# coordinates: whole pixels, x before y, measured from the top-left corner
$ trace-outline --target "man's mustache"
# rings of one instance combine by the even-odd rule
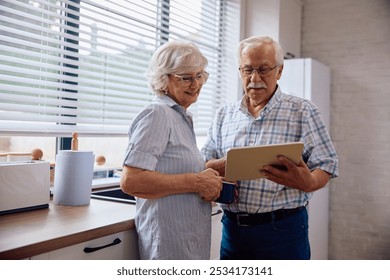
[[[247,89],[267,89],[267,85],[265,83],[259,82],[257,83],[250,83],[247,85]]]

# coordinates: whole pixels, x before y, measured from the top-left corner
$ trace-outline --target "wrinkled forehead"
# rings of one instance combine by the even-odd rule
[[[275,52],[274,48],[269,44],[264,43],[260,45],[258,43],[257,45],[251,44],[244,46],[241,53],[240,60],[241,65],[246,64],[244,65],[249,65],[260,66],[266,64],[270,64],[272,65],[276,63],[276,59]]]

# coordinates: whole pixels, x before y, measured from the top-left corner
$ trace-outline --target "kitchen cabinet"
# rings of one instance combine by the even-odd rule
[[[133,229],[84,242],[34,256],[29,259],[33,260],[134,260],[139,259],[137,235],[136,231]],[[222,235],[222,225],[221,220],[223,213],[222,209],[217,205],[213,207],[212,224],[212,235],[210,255],[210,259],[218,260],[220,256],[220,246]],[[113,243],[113,241],[119,239],[121,243],[106,247],[90,253],[84,253],[84,248],[96,248],[105,246]]]
[[[136,231],[133,229],[90,240],[88,241],[37,255],[30,258],[32,260],[132,260],[139,259],[137,237]],[[84,252],[88,249],[93,252]],[[120,243],[115,244],[116,242]]]
[[[279,42],[283,49],[286,57],[300,57],[301,53],[301,29],[302,7],[302,2],[299,0],[276,0],[272,1],[266,0],[248,0],[244,2],[245,4],[245,14],[242,18],[246,21],[243,23],[244,29],[244,37],[257,36],[270,36]]]
[[[49,208],[30,211],[0,216],[0,259],[23,259],[34,258],[49,259],[57,256],[57,249],[64,257],[69,255],[65,251],[70,251],[79,246],[81,251],[87,246],[102,246],[110,243],[117,237],[121,239],[124,246],[131,243],[128,249],[132,252],[139,251],[132,246],[137,246],[134,227],[135,206],[131,204],[120,203],[95,199],[91,199],[90,205],[84,206],[65,206],[49,203]],[[137,257],[132,253],[126,252],[122,257],[127,258]],[[113,258],[122,258],[121,253],[115,252]],[[120,249],[110,247],[109,251]]]

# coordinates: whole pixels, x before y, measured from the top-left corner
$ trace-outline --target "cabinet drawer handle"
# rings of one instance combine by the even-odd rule
[[[213,212],[211,216],[217,215],[223,212],[223,211],[219,209],[220,210],[217,210],[214,214]]]
[[[116,238],[112,243],[105,245],[97,247],[85,247],[83,251],[86,253],[91,253],[108,247],[116,245],[122,242],[119,238]]]

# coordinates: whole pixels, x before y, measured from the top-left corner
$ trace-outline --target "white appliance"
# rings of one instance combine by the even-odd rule
[[[49,206],[50,194],[50,169],[49,162],[41,161],[30,161],[28,162],[4,162],[0,163],[0,215],[37,209],[46,208]]]
[[[281,78],[278,83],[283,92],[310,100],[317,106],[328,129],[330,132],[330,69],[322,63],[310,58],[298,58],[294,59],[288,59],[284,61],[284,68]],[[309,236],[311,247],[311,259],[328,259],[329,212],[329,189],[328,185],[323,188],[315,192],[308,205],[309,223]]]

